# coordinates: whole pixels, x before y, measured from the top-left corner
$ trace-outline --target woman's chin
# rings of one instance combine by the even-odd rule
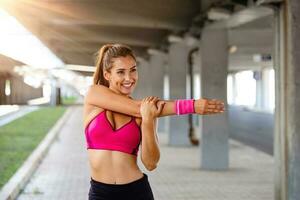
[[[131,95],[132,91],[133,90],[123,90],[125,89],[121,90],[121,93],[124,95],[128,95],[126,96]]]
[[[132,87],[128,89],[124,88],[120,88],[122,89],[120,90],[122,94],[127,95],[131,95],[134,89],[133,87]]]

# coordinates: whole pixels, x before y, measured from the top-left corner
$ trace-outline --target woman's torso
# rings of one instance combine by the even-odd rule
[[[91,177],[95,180],[101,182],[113,184],[123,184],[131,182],[140,178],[144,175],[143,174],[137,165],[137,156],[125,153],[119,151],[115,151],[95,149],[88,149],[88,156],[90,165],[91,173]],[[112,112],[107,110],[105,113],[106,117],[115,130],[127,123],[132,117],[119,113]],[[84,128],[100,113],[105,109],[89,105],[84,105]],[[141,123],[141,118],[133,118],[139,127]]]

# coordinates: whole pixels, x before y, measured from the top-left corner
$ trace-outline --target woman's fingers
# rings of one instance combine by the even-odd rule
[[[167,102],[162,102],[164,101],[158,103],[158,108],[157,113],[160,114],[164,106],[164,104]]]
[[[156,102],[160,99],[158,97],[154,96],[150,96],[149,98],[149,102],[154,103],[158,103]]]
[[[224,105],[209,105],[208,104],[207,109],[223,110],[224,109]]]
[[[158,97],[154,97],[153,101],[156,105],[157,103],[160,99]]]
[[[221,101],[216,99],[205,99],[206,101],[204,107],[204,114],[215,114],[224,112],[224,102]]]
[[[151,100],[151,96],[149,96],[145,98],[145,102],[150,102]]]
[[[224,110],[214,109],[208,109],[203,113],[206,114],[215,114],[224,112]]]

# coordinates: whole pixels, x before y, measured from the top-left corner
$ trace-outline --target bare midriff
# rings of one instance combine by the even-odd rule
[[[91,174],[91,178],[96,181],[109,184],[124,184],[132,182],[139,179],[143,177],[143,174],[139,168],[137,164],[137,156],[117,151],[104,150],[92,149],[88,149],[88,155],[90,164]]]

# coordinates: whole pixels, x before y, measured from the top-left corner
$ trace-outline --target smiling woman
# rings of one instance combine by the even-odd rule
[[[136,59],[130,47],[120,44],[107,44],[102,47],[99,52],[94,75],[94,83],[89,89],[85,98],[84,105],[84,122],[86,141],[91,171],[91,177],[89,195],[89,200],[100,199],[111,200],[120,199],[143,200],[153,200],[154,197],[146,174],[142,172],[137,164],[137,158],[140,146],[141,147],[140,156],[142,162],[146,169],[150,171],[154,170],[157,166],[160,158],[160,153],[156,131],[157,118],[169,115],[180,115],[192,113],[203,114],[216,114],[224,111],[224,106],[223,102],[217,100],[201,99],[196,100],[192,99],[186,100],[182,99],[165,101],[153,96],[146,97],[141,100],[135,100],[130,96],[136,87],[138,80],[138,68],[136,65]]]
[[[142,120],[130,116],[104,109],[94,105],[85,103],[85,132],[91,169],[91,187],[89,193],[89,199],[133,199],[138,199],[151,200],[154,198],[146,174],[142,173],[138,167],[136,158],[138,153],[138,149],[142,138],[140,125]],[[134,89],[138,79],[136,59],[132,51],[128,46],[117,44],[107,44],[102,47],[99,52],[94,75],[94,85],[103,85],[109,88],[112,92],[129,98]],[[155,160],[158,160],[159,156],[158,147],[156,146],[156,151]]]

